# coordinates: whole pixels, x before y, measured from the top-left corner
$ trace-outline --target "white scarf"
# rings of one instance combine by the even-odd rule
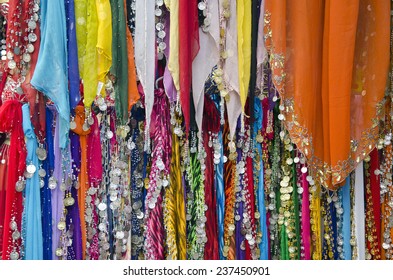
[[[204,90],[205,82],[212,71],[212,68],[219,62],[219,42],[220,38],[219,23],[219,5],[218,0],[213,0],[208,2],[208,10],[211,15],[211,23],[209,28],[209,32],[204,33],[200,27],[199,30],[199,35],[200,49],[192,64],[192,79],[193,97],[195,109],[195,116],[198,129],[198,137],[201,138],[202,126],[202,122],[204,103]]]
[[[266,58],[266,54],[267,54],[264,42],[264,5],[265,0],[261,0],[260,14],[258,26],[258,32],[257,53],[257,78],[256,85],[261,91],[263,88],[263,69],[262,67],[264,62]]]
[[[147,140],[150,138],[149,132],[151,116],[154,100],[155,69],[155,0],[136,0],[136,12],[135,35],[135,59],[138,76],[143,88],[145,96],[146,124],[146,132]],[[146,150],[150,141],[146,141],[145,150]]]
[[[236,131],[237,122],[240,115],[242,111],[242,107],[240,99],[239,90],[238,60],[237,31],[237,23],[236,4],[236,0],[230,0],[230,8],[231,16],[227,26],[226,35],[226,51],[228,52],[228,56],[225,62],[223,71],[225,80],[228,86],[229,96],[230,98],[228,103],[227,101],[227,110],[231,139],[232,139]]]

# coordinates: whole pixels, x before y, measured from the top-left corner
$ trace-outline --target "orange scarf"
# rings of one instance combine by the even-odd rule
[[[265,7],[265,23],[266,44],[273,73],[273,81],[281,96],[281,102],[285,107],[283,114],[285,118],[284,123],[290,134],[292,140],[308,159],[311,174],[318,182],[331,189],[336,189],[376,145],[378,138],[378,121],[383,115],[383,99],[389,70],[390,0],[350,0],[346,1],[332,0],[301,0],[297,1],[275,0],[267,0]]]
[[[85,121],[85,114],[84,107],[79,105],[75,109],[75,118],[76,128],[72,130],[72,131],[80,136],[81,163],[80,168],[79,178],[78,201],[80,217],[81,228],[82,238],[82,247],[83,259],[85,259],[86,253],[86,244],[87,234],[85,218],[85,205],[86,193],[89,187],[89,183],[87,173],[87,136],[90,132],[90,128],[84,132],[83,125]]]

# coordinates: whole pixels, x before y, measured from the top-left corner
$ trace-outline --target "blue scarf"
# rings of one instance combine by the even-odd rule
[[[60,148],[65,149],[68,143],[68,134],[70,127],[70,112],[68,86],[67,46],[65,6],[63,0],[41,0],[41,41],[37,64],[31,82],[32,86],[43,93],[52,100],[59,114]]]
[[[27,154],[26,164],[35,166],[36,170],[31,178],[26,179],[24,210],[25,226],[24,225],[25,233],[24,232],[25,239],[24,243],[25,251],[25,259],[30,260],[43,260],[43,236],[41,214],[40,185],[40,181],[38,171],[40,164],[39,160],[36,154],[36,150],[38,147],[38,142],[31,123],[29,104],[25,104],[22,106],[23,116],[23,128],[26,140]]]

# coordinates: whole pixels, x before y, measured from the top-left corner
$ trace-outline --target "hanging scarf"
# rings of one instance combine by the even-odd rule
[[[8,76],[13,81],[21,81],[21,88],[24,94],[22,98],[26,98],[30,105],[30,113],[34,128],[39,139],[42,143],[45,135],[45,112],[44,107],[37,104],[38,99],[37,95],[39,94],[37,90],[31,86],[30,82],[36,66],[40,43],[39,21],[34,21],[36,27],[31,29],[35,38],[34,42],[28,39],[29,22],[36,12],[32,9],[34,6],[34,1],[31,0],[27,1],[7,1],[8,14],[7,23],[7,33],[5,37],[8,52],[15,55],[12,59],[8,58],[8,64],[11,60],[17,63],[27,62],[25,67],[17,67],[10,72],[6,63],[3,77],[4,83]],[[33,47],[33,51],[25,54],[30,60],[29,62],[25,61],[24,55],[19,54],[26,50],[24,39],[29,41],[29,42]],[[15,52],[14,46],[18,46],[19,53],[17,56]],[[27,73],[22,74],[21,70]],[[3,87],[1,91],[3,93]]]
[[[310,229],[311,225],[310,224],[310,209],[309,188],[309,184],[307,180],[308,175],[308,172],[302,173],[300,177],[301,187],[303,189],[301,207],[301,238],[303,243],[304,251],[304,257],[300,259],[309,260],[311,259],[311,250]],[[300,168],[306,167],[306,164],[302,164]]]
[[[2,255],[3,249],[3,237],[4,219],[6,204],[6,192],[8,176],[7,177],[8,172],[9,150],[9,140],[2,140],[3,143],[1,144],[0,149],[0,179],[1,177],[0,184],[0,256]],[[1,134],[4,135],[6,134]]]
[[[215,260],[219,259],[219,246],[217,236],[218,229],[216,208],[217,204],[216,200],[216,191],[214,181],[214,169],[212,140],[210,134],[216,135],[220,129],[220,117],[219,112],[216,107],[213,100],[211,100],[208,96],[204,95],[204,105],[203,114],[210,117],[208,118],[203,118],[203,143],[206,154],[205,163],[204,185],[205,191],[205,204],[207,205],[207,209],[205,213],[207,221],[206,222],[206,231],[207,241],[205,245],[204,255],[204,259],[209,260]]]
[[[45,128],[46,124],[45,119],[46,112],[45,107],[45,99],[44,95],[36,90],[33,89],[30,84],[30,86],[31,90],[27,90],[25,91],[36,92],[31,95],[33,95],[32,100],[29,100],[30,113],[30,117],[35,134],[39,143],[39,144],[43,144],[45,140],[46,134]]]
[[[179,42],[181,42],[181,46],[179,49],[179,66],[180,102],[182,107],[185,123],[186,133],[187,135],[190,128],[190,105],[192,74],[192,62],[198,53],[199,49],[198,15],[197,10],[197,0],[179,0],[179,23],[178,27],[179,37]]]
[[[52,129],[53,129],[53,115],[50,109],[46,107],[46,136],[45,141],[47,149],[48,154],[46,158],[43,163],[43,167],[46,173],[44,179],[44,186],[41,190],[41,201],[42,217],[43,239],[43,260],[52,260],[52,213],[51,194],[51,190],[49,187],[49,179],[52,175],[54,170],[54,141]]]
[[[6,202],[4,219],[3,242],[3,252],[2,259],[19,259],[21,251],[20,253],[21,238],[15,240],[15,246],[13,246],[13,242],[12,233],[16,231],[21,231],[21,217],[23,208],[22,203],[22,194],[14,189],[20,175],[22,176],[25,169],[26,151],[25,145],[23,140],[22,117],[22,113],[21,104],[17,101],[10,100],[3,103],[0,109],[0,130],[1,132],[10,134],[10,145],[7,180]],[[16,226],[13,230],[10,226],[10,221],[15,221]],[[15,248],[12,252],[8,248]]]
[[[97,117],[93,111],[92,114],[92,118],[94,122],[90,127],[90,133],[87,137],[87,163],[88,181],[93,188],[98,188],[102,181],[103,170],[102,161],[101,141],[99,125]],[[99,257],[99,247],[98,230],[93,233],[95,228],[98,227],[98,209],[95,203],[92,203],[92,225],[90,229],[92,233],[92,237],[89,240],[90,246],[88,249],[88,254],[92,260],[97,260]],[[97,198],[97,193],[92,196],[92,201],[95,201]]]
[[[29,42],[33,45],[34,51],[28,55],[30,55],[30,61],[29,63],[30,67],[26,76],[26,78],[22,85],[23,91],[25,94],[28,102],[30,106],[30,116],[34,131],[38,139],[39,143],[43,143],[45,136],[45,103],[44,99],[43,94],[37,91],[30,83],[37,63],[40,45],[41,41],[40,26],[39,21],[36,21],[36,27],[34,33],[36,36],[36,42]],[[26,11],[28,10],[32,11],[31,7],[35,5],[30,1],[24,1],[24,10],[22,13],[24,17],[23,23],[28,23],[30,19],[34,16],[34,11],[30,13]],[[14,4],[18,1],[13,1],[9,4]],[[28,27],[22,24],[22,28]],[[11,31],[11,28],[7,28],[7,30]],[[9,21],[9,25],[13,23]],[[21,39],[24,36],[20,36]]]
[[[246,165],[247,179],[248,181],[246,185],[245,206],[245,213],[247,213],[248,221],[243,223],[247,227],[247,232],[245,236],[245,241],[246,253],[245,258],[246,260],[259,259],[256,253],[257,243],[256,238],[257,240],[256,218],[255,213],[257,209],[255,203],[256,199],[256,195],[254,187],[253,164],[253,158],[248,153],[246,160]],[[253,143],[249,140],[248,140],[250,144]],[[251,145],[251,149],[254,147]]]
[[[366,202],[365,207],[366,213],[365,217],[366,221],[366,259],[371,259],[376,260],[381,259],[381,222],[380,218],[381,214],[380,195],[380,186],[378,150],[376,148],[370,153],[370,157],[365,159],[365,198]]]
[[[27,152],[26,165],[30,166],[34,166],[36,170],[31,178],[26,178],[26,186],[24,206],[24,215],[26,223],[24,226],[26,239],[24,241],[25,254],[24,258],[28,260],[43,260],[43,241],[42,230],[41,211],[40,188],[40,181],[38,173],[38,169],[40,164],[36,152],[38,145],[30,119],[30,109],[28,104],[22,105],[23,117],[23,127],[26,140]]]
[[[171,105],[172,141],[172,150],[170,172],[170,182],[169,186],[166,190],[165,197],[165,213],[164,217],[167,230],[167,240],[174,240],[168,244],[168,259],[174,259],[185,260],[187,257],[187,238],[186,229],[187,225],[186,220],[186,209],[185,200],[186,195],[184,183],[182,179],[182,172],[181,163],[184,158],[181,153],[183,147],[181,147],[181,141],[185,138],[182,138],[178,130],[182,120],[174,102]]]
[[[285,254],[281,250],[280,237],[280,233],[281,227],[286,226],[283,224],[279,225],[277,220],[277,223],[270,222],[270,218],[275,219],[273,218],[278,217],[281,202],[280,198],[281,191],[279,187],[280,182],[279,178],[281,169],[280,166],[281,144],[279,132],[280,132],[281,126],[277,119],[277,104],[273,102],[273,106],[269,113],[269,117],[273,123],[271,129],[271,135],[267,134],[268,140],[272,142],[271,147],[271,152],[267,154],[271,160],[266,162],[266,168],[269,168],[268,163],[271,162],[270,169],[272,171],[270,176],[269,191],[269,219],[270,241],[270,259],[277,259]],[[286,243],[283,237],[284,246]],[[282,162],[286,165],[286,160]],[[268,149],[270,147],[265,147]],[[284,238],[286,235],[284,233]],[[265,129],[268,130],[268,127]]]
[[[154,13],[155,9],[155,2],[151,0],[136,0],[136,22],[135,41],[140,43],[135,44],[135,60],[138,76],[143,88],[145,96],[146,120],[146,136],[149,137],[149,131],[152,111],[154,100],[155,63],[155,17]],[[147,138],[145,140],[145,149],[147,149],[149,142]]]
[[[310,216],[313,222],[311,226],[311,237],[313,241],[312,248],[312,260],[318,260],[322,259],[322,237],[321,226],[320,226],[322,221],[321,216],[321,200],[320,196],[321,186],[315,184],[312,188],[310,193],[311,197],[310,202]]]
[[[70,146],[69,146],[72,163],[72,182],[71,191],[68,191],[66,194],[65,200],[67,200],[66,211],[67,209],[66,221],[67,231],[69,231],[73,238],[72,246],[68,246],[67,255],[67,260],[78,260],[82,259],[82,242],[81,226],[79,214],[79,207],[77,199],[77,189],[79,186],[79,180],[77,179],[79,175],[81,160],[79,135],[70,130],[69,138],[70,136]],[[75,123],[75,117],[73,117],[71,122]],[[71,200],[73,203],[68,202]],[[75,115],[74,111],[72,115]]]
[[[53,176],[52,180],[56,186],[52,190],[51,202],[52,206],[52,259],[57,260],[58,256],[56,255],[56,251],[59,246],[60,236],[61,232],[58,228],[58,224],[61,218],[64,208],[64,192],[60,188],[62,181],[66,179],[63,178],[62,161],[62,151],[60,147],[60,126],[58,125],[60,117],[53,105],[50,109],[51,109],[55,119],[56,125],[55,125],[54,148],[54,156],[55,160]]]
[[[224,256],[229,260],[235,259],[234,238],[234,232],[235,228],[234,221],[235,197],[236,167],[236,163],[230,152],[229,147],[229,142],[228,137],[229,133],[229,127],[228,122],[225,122],[223,137],[224,147],[224,154],[228,160],[224,163],[225,197],[225,203],[224,234]]]
[[[68,72],[69,86],[70,104],[70,108],[74,110],[80,101],[80,91],[79,93],[80,86],[80,82],[78,60],[78,53],[75,22],[75,13],[74,0],[65,1],[66,9],[67,31],[67,41],[68,63]]]
[[[256,202],[257,200],[256,208],[258,212],[259,217],[258,227],[258,231],[262,236],[261,240],[259,244],[260,253],[259,260],[268,260],[268,239],[266,215],[264,181],[264,171],[263,158],[262,147],[261,143],[262,137],[260,134],[262,129],[263,119],[263,110],[261,101],[257,98],[255,98],[255,104],[254,108],[255,112],[255,120],[253,128],[254,138],[254,148],[257,152],[254,158],[254,162],[253,166],[254,170],[254,180],[257,187],[256,192]],[[256,218],[258,219],[257,215]]]
[[[257,73],[256,82],[256,86],[259,90],[263,91],[263,64],[265,63],[266,59],[266,50],[264,42],[264,23],[265,5],[265,1],[267,0],[261,0],[260,3],[260,12],[259,19],[258,32],[257,37],[258,35],[257,46],[257,64],[256,75]]]
[[[101,46],[98,41],[98,9],[94,0],[88,0],[86,4],[86,14],[83,19],[86,26],[86,33],[83,33],[79,36],[85,36],[81,43],[81,44],[85,43],[85,48],[80,55],[78,51],[78,56],[83,57],[83,70],[82,74],[84,103],[85,107],[89,108],[96,97],[97,91],[98,78],[97,71],[99,75],[105,75],[101,73],[107,70],[107,65],[100,60],[102,64],[98,65],[98,58],[97,45],[100,49]],[[112,39],[112,35],[108,37],[105,37],[105,40]],[[107,7],[105,11],[109,17],[109,15]],[[77,39],[79,31],[77,27]],[[83,32],[82,28],[79,32]],[[77,6],[75,12],[78,8]],[[78,44],[79,46],[79,39]]]
[[[63,1],[59,0],[43,0],[41,3],[41,41],[40,50],[36,67],[31,82],[34,87],[45,94],[49,98],[53,101],[60,116],[59,124],[60,128],[60,147],[64,149],[67,145],[68,141],[69,121],[70,112],[69,103],[67,63],[67,43],[65,7]]]
[[[169,13],[167,13],[167,15],[164,21],[164,26],[165,24],[164,30],[166,33],[166,35],[164,39],[164,43],[165,43],[167,47],[165,48],[164,53],[167,60],[167,63],[164,71],[164,75],[163,82],[164,88],[170,102],[172,103],[176,101],[177,99],[177,92],[173,77],[172,76],[170,71],[169,66],[171,62],[171,54],[173,50],[170,44],[172,36],[170,34],[171,31],[170,26],[170,18],[172,18],[172,16],[173,12],[171,12],[169,17]],[[177,57],[178,53],[174,53],[173,56]],[[175,2],[176,4],[176,1],[171,1],[171,3]],[[176,28],[176,32],[178,31]],[[178,64],[178,59],[177,62]]]
[[[154,144],[152,154],[153,161],[149,178],[149,185],[145,201],[146,215],[145,223],[146,227],[145,236],[145,249],[146,247],[145,258],[148,259],[161,260],[165,258],[164,239],[165,235],[164,230],[164,215],[162,203],[164,194],[164,189],[169,183],[169,174],[171,145],[170,128],[170,118],[167,99],[163,89],[156,90],[155,100],[153,108],[152,120],[150,134]]]
[[[295,228],[294,235],[291,241],[292,241],[292,246],[291,251],[294,247],[295,251],[294,253],[293,251],[293,255],[292,259],[299,260],[301,255],[301,248],[300,221],[299,212],[300,208],[300,204],[298,192],[299,188],[298,183],[298,170],[297,166],[294,162],[295,158],[300,156],[296,151],[292,150],[291,152],[292,168],[292,180],[291,184],[293,188],[293,204],[292,219],[294,219],[294,226]]]
[[[249,109],[247,113],[250,117],[249,121],[251,126],[252,126],[255,117],[254,114],[254,99],[256,87],[257,77],[257,53],[258,43],[259,37],[258,37],[260,13],[260,0],[252,0],[251,12],[252,16],[251,21],[251,31],[250,29],[251,36],[251,40],[250,45],[251,49],[250,58],[250,74],[249,89],[247,93],[249,100],[248,106],[249,104]],[[264,32],[259,32],[262,33]]]
[[[102,165],[101,144],[99,126],[98,120],[96,114],[92,111],[92,117],[94,121],[90,128],[91,133],[87,136],[87,145],[88,149],[87,154],[90,156],[88,162],[88,167],[87,169],[89,177],[89,182],[94,184],[95,187],[100,184],[102,180],[103,169]]]
[[[126,28],[127,49],[128,63],[128,111],[130,112],[133,105],[138,101],[140,97],[139,92],[137,88],[137,78],[135,65],[134,52],[134,43],[133,38],[131,32],[129,28]],[[124,6],[127,7],[126,0],[124,0]],[[125,8],[125,12],[127,12],[126,10]]]
[[[244,113],[244,110],[248,93],[250,77],[251,61],[251,40],[252,18],[251,1],[245,0],[237,1],[237,19],[238,41],[238,56],[239,58],[238,71],[240,86],[240,100],[242,105],[242,109]]]
[[[390,1],[380,1],[376,0],[366,1],[355,0],[345,1],[315,1],[303,0],[299,1],[269,0],[265,6],[265,24],[266,44],[273,73],[273,81],[282,98],[281,102],[285,107],[283,114],[284,123],[297,147],[307,158],[311,175],[321,184],[331,189],[336,189],[376,145],[379,137],[378,121],[383,117],[382,107],[389,67]]]
[[[237,0],[230,0],[230,11],[231,15],[228,23],[228,27],[226,31],[226,52],[228,53],[228,57],[226,58],[224,67],[223,68],[224,74],[224,78],[228,86],[229,101],[226,102],[230,135],[232,139],[236,131],[237,122],[240,115],[242,111],[242,107],[239,92],[240,92],[239,75],[238,68],[239,70],[238,43],[238,38],[237,15],[236,11],[237,9]]]
[[[145,190],[143,182],[143,170],[144,172],[143,163],[143,144],[144,135],[142,131],[144,120],[144,109],[140,106],[134,106],[131,110],[131,118],[130,125],[131,123],[130,137],[128,140],[128,148],[131,148],[131,166],[130,171],[132,175],[131,178],[131,182],[132,202],[136,209],[131,214],[131,236],[135,236],[131,240],[131,259],[136,260],[140,259],[143,255],[143,230],[144,222],[143,224],[144,212],[144,192]],[[171,187],[174,182],[175,181],[171,180]],[[176,156],[172,155],[172,159]]]
[[[220,38],[219,21],[219,0],[208,1],[208,7],[206,7],[210,15],[210,21],[209,32],[205,32],[200,28],[198,29],[200,42],[200,49],[192,64],[192,90],[195,107],[196,116],[195,116],[199,134],[198,137],[201,138],[204,106],[204,89],[205,83],[214,66],[217,65],[219,58],[219,42]]]
[[[121,124],[126,124],[128,117],[128,91],[129,87],[128,72],[128,58],[127,47],[126,30],[128,30],[126,23],[124,7],[123,1],[111,0],[112,18],[113,41],[112,42],[112,61],[111,74],[113,74],[116,80],[114,84],[115,94],[115,99],[116,115]]]
[[[189,135],[189,159],[190,163],[187,167],[187,173],[186,171],[189,186],[187,196],[191,198],[187,203],[187,254],[189,259],[198,260],[203,259],[206,239],[205,215],[204,202],[205,204],[204,193],[204,186],[202,176],[204,176],[204,170],[202,170],[202,165],[204,165],[204,160],[201,156],[204,152],[198,142],[195,121],[193,118],[190,123],[192,128]]]
[[[242,132],[241,129],[238,129],[234,141],[241,145],[236,145],[236,152],[233,156],[237,155],[235,163],[236,163],[235,196],[236,198],[235,209],[235,258],[237,260],[245,260],[245,250],[241,250],[245,247],[245,234],[242,234],[242,229],[244,217],[244,212],[245,204],[242,198],[242,192],[246,192],[246,187],[245,183],[246,179],[245,166],[245,158],[246,156],[242,148],[245,146],[245,137]],[[240,128],[240,118],[238,122],[238,127]],[[241,245],[244,244],[244,247]]]
[[[96,0],[97,16],[97,42],[96,46],[97,52],[98,85],[95,87],[97,88],[96,95],[100,94],[105,97],[105,89],[104,85],[106,81],[106,77],[112,65],[112,15],[111,8],[109,0]]]
[[[171,167],[170,171],[171,177],[170,184],[165,193],[165,213],[164,218],[167,231],[167,236],[166,240],[168,245],[168,258],[174,260],[174,259],[185,260],[186,258],[186,220],[185,211],[184,194],[181,176],[181,170],[180,163],[181,165],[180,150],[180,138],[174,133],[172,133],[172,146]]]
[[[68,204],[72,198],[73,204],[71,205],[67,204],[65,210],[67,211],[65,219],[66,227],[66,232],[69,232],[70,235],[72,235],[72,242],[71,246],[67,246],[66,253],[66,260],[82,260],[82,246],[81,242],[82,238],[80,223],[79,212],[79,207],[78,202],[73,198],[77,198],[77,190],[73,185],[70,190],[68,190],[65,196],[65,200]]]
[[[370,185],[372,194],[373,206],[373,214],[375,223],[375,227],[377,240],[375,240],[376,246],[380,254],[382,249],[381,244],[382,246],[381,239],[381,206],[380,195],[381,191],[380,168],[380,158],[378,150],[374,149],[370,154],[371,161],[370,178]],[[374,253],[377,254],[377,252]]]
[[[221,129],[218,135],[218,144],[220,145],[219,156],[220,154],[220,159],[219,163],[215,167],[215,185],[217,200],[217,212],[218,232],[219,252],[220,260],[225,260],[224,253],[224,227],[225,207],[225,203],[224,180],[224,168],[223,155],[224,151],[223,144],[223,134]]]
[[[170,0],[169,6],[167,2],[166,5],[170,13],[170,20],[166,20],[167,24],[171,23],[170,24],[169,33],[169,40],[169,46],[171,47],[166,49],[169,53],[169,49],[170,49],[170,54],[168,58],[168,69],[172,77],[175,90],[180,91],[180,81],[179,56],[180,42],[179,27],[178,29],[179,23],[179,0]]]
[[[95,29],[87,31],[87,21],[91,19],[87,19],[88,9],[89,4],[87,0],[74,0],[74,10],[76,19],[75,24],[76,33],[77,47],[78,62],[80,78],[82,79],[82,83],[80,87],[81,95],[84,99],[84,91],[88,88],[89,82],[86,82],[90,79],[87,77],[85,77],[85,58],[88,52],[93,52],[91,51],[95,49],[87,49],[87,34],[90,33],[90,38],[96,36]],[[95,50],[93,54],[88,55],[88,57],[95,57]],[[89,7],[89,13],[91,10],[91,4]],[[90,63],[94,63],[92,60]],[[88,25],[91,26],[91,24]]]
[[[78,201],[82,233],[82,247],[83,259],[85,259],[86,251],[86,237],[87,233],[86,229],[85,214],[86,205],[85,201],[86,197],[86,193],[89,187],[89,183],[87,175],[87,169],[88,165],[87,158],[87,148],[88,150],[87,141],[87,134],[88,136],[92,128],[85,129],[85,112],[83,106],[77,106],[75,109],[75,118],[76,128],[72,130],[74,132],[79,135],[80,143],[81,157],[81,161],[79,178]]]

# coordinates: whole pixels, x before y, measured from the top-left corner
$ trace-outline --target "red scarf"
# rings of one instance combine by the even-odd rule
[[[98,120],[94,112],[92,110],[92,116],[94,123],[90,127],[90,133],[87,137],[87,141],[88,157],[87,162],[88,182],[97,189],[102,181],[103,168],[102,159],[101,141],[100,134],[100,129]],[[89,254],[91,260],[97,260],[99,257],[99,244],[98,231],[96,231],[90,241]],[[97,207],[94,203],[92,206],[93,210],[93,226],[95,227],[99,226],[97,222],[99,218],[98,215]],[[97,193],[92,196],[94,201],[97,197]]]
[[[45,136],[45,104],[43,95],[31,86],[30,82],[33,75],[38,58],[40,43],[40,28],[39,23],[37,20],[34,33],[37,37],[36,41],[31,43],[34,47],[34,51],[30,54],[31,58],[30,62],[30,67],[25,77],[25,80],[21,86],[25,94],[30,106],[30,110],[31,120],[36,134],[40,143],[43,143]],[[26,44],[23,38],[28,36],[26,31],[30,18],[31,20],[32,12],[33,0],[29,0],[27,1],[9,1],[8,24],[6,40],[7,40],[7,44],[13,44],[12,41],[18,42],[21,47],[21,54],[14,57],[15,62],[19,64],[21,61],[22,54],[25,50]],[[20,77],[20,73],[13,73],[12,77],[16,82]],[[7,76],[9,70],[6,63],[5,65],[5,70],[3,75]],[[20,27],[16,28],[14,24],[15,22],[19,23]],[[21,11],[18,11],[19,2],[21,2],[20,7]],[[22,32],[21,36],[15,34],[20,32]],[[20,15],[22,19],[16,16],[16,15]]]
[[[205,172],[204,188],[205,192],[205,203],[207,206],[206,216],[207,220],[205,229],[206,231],[207,241],[205,245],[204,258],[206,260],[219,260],[219,248],[217,236],[218,230],[216,206],[216,194],[214,180],[213,148],[209,144],[209,132],[217,134],[220,129],[220,117],[214,103],[210,98],[205,96],[204,111],[204,115],[209,116],[209,118],[203,118],[203,130],[202,134],[203,138],[203,143],[206,154],[205,163],[206,167]]]
[[[249,196],[250,210],[251,216],[249,217],[253,234],[256,232],[255,219],[255,198],[254,181],[253,164],[253,160],[252,158],[248,156],[246,161],[246,165],[247,179],[248,177],[247,185],[243,187],[248,189]],[[252,255],[250,245],[248,241],[245,241],[246,251],[246,260],[250,260],[252,259]],[[252,236],[256,239],[255,235]],[[246,211],[246,209],[243,210]]]
[[[375,242],[380,252],[382,251],[381,242],[381,212],[380,189],[380,175],[375,174],[376,170],[380,169],[378,149],[374,149],[370,154],[370,183],[371,193],[373,204],[373,212],[375,224],[376,234],[377,239]]]
[[[26,158],[27,154],[24,140],[24,136],[22,122],[22,104],[15,100],[8,100],[0,108],[0,132],[10,133],[10,141],[9,162],[7,183],[6,198],[3,241],[3,252],[2,259],[6,260],[10,259],[10,249],[13,241],[12,238],[12,231],[10,228],[10,222],[12,217],[14,217],[17,224],[17,230],[21,233],[21,217],[23,209],[22,201],[23,202],[22,193],[16,191],[15,186],[19,176],[23,176],[26,165]],[[21,238],[15,241],[17,247],[17,251],[20,255]]]
[[[180,89],[180,99],[185,121],[187,136],[190,126],[190,96],[192,69],[192,62],[199,50],[198,16],[197,5],[197,0],[179,0],[179,41],[181,44],[179,51]]]

